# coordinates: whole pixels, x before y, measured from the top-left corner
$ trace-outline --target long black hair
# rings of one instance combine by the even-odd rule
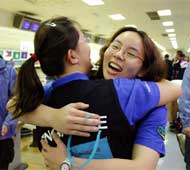
[[[15,91],[16,95],[16,99],[14,115],[15,119],[16,118],[28,112],[30,112],[37,108],[42,102],[44,96],[44,92],[43,87],[37,74],[34,65],[36,60],[39,60],[41,68],[44,73],[49,76],[58,76],[64,73],[64,59],[69,49],[75,49],[77,45],[79,38],[79,34],[76,27],[77,23],[65,17],[60,17],[52,19],[43,22],[35,34],[34,43],[35,54],[29,59],[22,65],[18,74],[16,89]]]

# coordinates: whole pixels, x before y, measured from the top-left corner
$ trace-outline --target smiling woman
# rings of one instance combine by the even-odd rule
[[[104,77],[110,78],[125,77],[130,78],[139,77],[144,80],[148,80],[159,81],[165,76],[165,64],[163,61],[159,51],[153,42],[148,36],[145,32],[136,29],[132,27],[124,27],[115,32],[115,33],[108,42],[100,51],[100,60],[98,64],[100,67],[98,71],[98,76],[101,77],[104,75]]]

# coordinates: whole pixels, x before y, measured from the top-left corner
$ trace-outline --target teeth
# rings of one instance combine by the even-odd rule
[[[110,62],[109,65],[110,67],[118,71],[122,71],[120,67],[114,63]]]

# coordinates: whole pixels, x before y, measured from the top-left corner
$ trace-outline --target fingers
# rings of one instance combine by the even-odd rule
[[[47,142],[43,139],[42,138],[41,143],[43,148],[42,152],[45,151],[47,151],[51,148]]]
[[[63,147],[61,148],[66,149],[65,145],[63,143],[59,137],[54,131],[52,134],[52,136],[54,140],[57,145],[57,147]]]
[[[85,115],[83,116],[80,115],[80,117],[75,116],[77,115],[73,115],[70,117],[70,121],[74,124],[78,124],[86,126],[96,126],[100,125],[100,119],[86,118]],[[87,131],[86,129],[85,131]],[[92,130],[93,132],[93,129]]]
[[[85,115],[89,114],[90,116],[90,118],[95,119],[100,119],[100,116],[96,114],[87,112],[85,111],[81,111],[83,110],[81,109],[85,109],[89,107],[89,105],[81,102],[77,102],[79,103],[75,103],[69,104],[76,109],[73,113],[73,115],[81,117],[85,117]],[[79,110],[80,108],[81,110]]]
[[[73,130],[77,130],[83,132],[96,132],[100,129],[98,127],[94,126],[87,126],[78,124],[74,124],[70,127],[72,131]]]
[[[76,130],[72,130],[68,133],[71,135],[79,136],[84,137],[89,137],[90,135],[91,134],[87,132],[83,132]]]

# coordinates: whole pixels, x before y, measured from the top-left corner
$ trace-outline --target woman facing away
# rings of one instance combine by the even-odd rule
[[[79,40],[75,41],[74,40],[76,47],[64,47],[64,40],[67,40],[72,43],[65,33],[68,33],[71,27],[67,28],[67,22],[65,22],[66,18],[62,18],[44,22],[41,27],[41,30],[46,30],[45,35],[41,31],[41,38],[40,35],[40,30],[36,33],[35,44],[35,53],[39,59],[43,70],[47,75],[56,75],[62,78],[56,81],[54,90],[52,91],[56,93],[49,98],[54,97],[55,100],[57,96],[56,89],[65,84],[61,81],[65,79],[65,75],[72,75],[73,72],[82,72],[87,73],[90,67],[89,65],[88,50],[83,39],[81,37],[83,36],[81,32],[77,28],[73,26],[72,29],[79,33]],[[146,74],[154,63],[159,60],[153,59],[146,53],[145,49],[151,48],[146,46],[147,44],[142,45],[142,41],[143,37],[139,36],[138,33],[131,29],[118,33],[118,35],[111,40],[105,53],[105,67],[103,64],[103,71],[105,79],[107,74],[114,75],[113,77],[106,77],[109,78],[115,78],[114,76],[118,74],[122,77],[132,78],[138,75],[138,76],[143,78],[147,80]],[[134,96],[132,100],[126,101],[129,103],[133,101],[137,102],[136,95],[134,95],[135,89],[130,89],[130,83],[126,86],[126,82],[134,81],[132,80],[116,79],[110,82],[114,82],[114,86],[118,99],[121,108],[121,112],[129,111],[133,110],[134,112],[130,114],[127,112],[124,114],[128,120],[130,125],[133,125],[143,117],[145,116],[145,113],[138,115],[138,112],[128,105],[122,104],[121,99],[126,96],[126,91],[131,90],[130,96]],[[160,100],[161,100],[160,104],[164,104],[169,101],[174,97],[178,97],[180,93],[177,88],[175,88],[169,84],[165,83],[157,83],[160,89]],[[38,94],[34,95],[37,100],[36,106],[32,106],[31,108],[27,108],[26,104],[27,104],[26,100],[23,100],[23,104],[17,103],[17,112],[21,107],[21,115],[26,112],[31,112],[39,105],[42,100],[43,94],[43,89],[41,92],[37,89]],[[151,93],[152,88],[149,82],[146,82],[141,92],[145,93],[148,96],[143,96],[145,100],[150,97],[149,93]],[[156,105],[153,107],[151,102],[146,104],[152,106],[143,106],[146,108],[141,108],[142,112],[148,112],[149,108],[153,109]],[[170,95],[168,98],[168,88],[177,92],[176,96],[171,97]],[[36,85],[40,82],[37,79],[33,78],[31,83],[27,84],[34,86],[36,81]],[[138,41],[136,47],[134,44],[130,44],[134,37],[138,37]],[[34,60],[32,57],[25,66],[29,69],[29,65],[34,64]],[[55,38],[54,34],[58,36],[60,39],[58,39],[57,44],[51,45],[53,40]],[[26,71],[26,67],[22,66],[23,70],[19,73],[20,75],[20,82],[24,76],[22,71]],[[59,57],[55,55],[53,60],[51,56],[55,51],[60,54]],[[18,93],[17,100],[22,101],[18,96],[23,94],[19,91],[19,85],[18,89]],[[158,77],[153,80],[160,80],[162,77],[162,73]],[[155,103],[155,97],[158,102],[159,97],[154,96],[152,99]],[[137,145],[136,153],[134,155],[138,156],[139,149]],[[63,60],[63,65],[57,60],[61,58]],[[156,46],[152,46],[153,50],[157,55],[157,51],[154,51]],[[27,93],[29,89],[34,89],[30,87],[25,89]],[[131,63],[136,64],[135,67],[130,66]],[[114,161],[118,167],[117,159],[114,159]],[[107,53],[107,61],[108,61],[106,66],[106,51]],[[58,69],[57,65],[61,65],[61,69]],[[60,46],[65,50],[61,51]],[[27,87],[26,84],[20,87]],[[147,86],[148,88],[148,94],[146,91]],[[50,101],[50,105],[54,105]],[[157,152],[157,160],[159,156]],[[110,159],[107,164],[109,166]],[[146,34],[141,34],[146,37]],[[59,82],[63,83],[60,86]],[[124,91],[123,94],[119,91]],[[142,96],[140,95],[139,101],[140,100]],[[129,41],[130,43],[124,44]],[[62,35],[61,39],[59,35]],[[146,61],[148,57],[149,61]],[[146,68],[148,64],[149,68]],[[165,100],[163,103],[163,97]],[[128,161],[123,159],[122,161]],[[105,68],[105,74],[104,71],[104,66]],[[41,88],[40,83],[39,88]],[[161,155],[163,153],[160,151]],[[132,163],[136,161],[131,161]],[[123,165],[121,163],[121,168]],[[39,94],[39,96],[35,96]],[[162,96],[166,95],[166,97]],[[88,165],[92,165],[91,163]],[[140,88],[141,86],[137,87]],[[125,166],[126,169],[126,163]]]

